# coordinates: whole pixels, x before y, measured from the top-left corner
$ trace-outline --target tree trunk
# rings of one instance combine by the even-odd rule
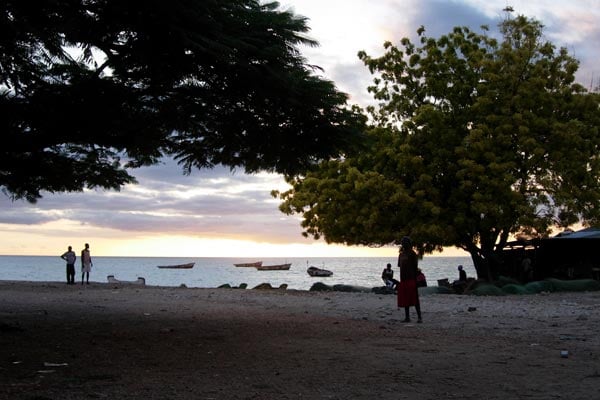
[[[498,278],[500,261],[493,250],[480,249],[480,248],[473,244],[469,244],[466,249],[470,254],[477,274],[477,278],[485,281],[492,282]]]

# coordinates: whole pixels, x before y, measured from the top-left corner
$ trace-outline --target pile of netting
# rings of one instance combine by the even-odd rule
[[[496,283],[479,283],[469,290],[467,294],[487,296],[496,296],[510,294],[533,294],[553,292],[571,292],[596,291],[600,291],[600,281],[590,279],[568,280],[562,280],[550,278],[540,281],[534,281],[526,284],[522,284],[508,278],[500,278]]]

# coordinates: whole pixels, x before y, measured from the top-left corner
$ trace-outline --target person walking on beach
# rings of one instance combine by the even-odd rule
[[[401,322],[410,322],[410,317],[409,310],[410,306],[414,306],[416,310],[418,318],[417,322],[422,324],[422,319],[416,279],[418,272],[418,260],[417,255],[412,248],[412,242],[410,238],[406,236],[401,241],[401,245],[398,260],[398,266],[400,269],[400,281],[398,287],[398,308],[404,308],[405,312],[405,319]]]
[[[86,243],[84,248],[81,252],[82,277],[82,285],[84,282],[84,275],[86,279],[86,283],[89,284],[89,275],[91,271],[91,267],[93,266],[90,252],[88,243]]]
[[[74,284],[75,274],[75,270],[76,254],[72,250],[72,246],[68,246],[68,250],[59,257],[66,261],[66,268],[67,284]]]

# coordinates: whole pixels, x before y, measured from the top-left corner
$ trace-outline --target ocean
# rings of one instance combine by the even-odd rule
[[[142,276],[148,285],[173,287],[183,285],[198,288],[214,288],[224,284],[235,286],[245,283],[251,288],[262,283],[269,283],[275,287],[286,283],[289,289],[308,290],[316,282],[322,282],[329,285],[344,284],[368,287],[382,286],[381,273],[387,263],[391,263],[397,279],[399,274],[395,259],[378,257],[360,258],[355,257],[335,258],[261,258],[264,265],[287,263],[293,263],[289,271],[259,271],[254,268],[239,268],[232,264],[237,263],[258,261],[260,259],[220,258],[211,258],[127,257],[109,257],[93,256],[93,267],[89,277],[91,282],[107,282],[107,276],[112,275],[118,280],[133,281]],[[57,256],[0,256],[0,280],[66,282],[65,262]],[[437,285],[437,280],[447,278],[452,281],[458,278],[457,265],[463,265],[469,276],[476,276],[471,257],[424,257],[418,264],[426,276],[429,285]],[[333,277],[311,277],[306,273],[307,266],[315,266],[333,271]],[[158,265],[182,264],[195,261],[194,269],[158,269]],[[81,281],[79,258],[76,265],[76,283]]]

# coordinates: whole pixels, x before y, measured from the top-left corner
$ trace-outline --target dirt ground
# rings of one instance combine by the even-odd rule
[[[421,297],[424,324],[402,323],[403,314],[396,309],[394,296],[365,293],[317,292],[270,290],[164,288],[101,284],[67,286],[62,283],[0,282],[0,399],[56,400],[61,399],[450,399],[600,399],[600,292],[491,297],[432,295]]]

